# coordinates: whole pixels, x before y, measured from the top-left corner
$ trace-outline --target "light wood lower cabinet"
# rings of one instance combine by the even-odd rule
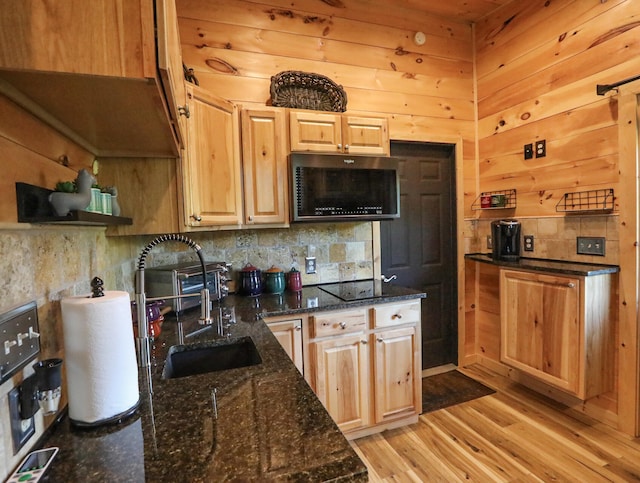
[[[304,374],[303,359],[303,351],[302,328],[303,321],[300,317],[292,319],[288,318],[283,319],[277,317],[273,318],[265,319],[265,322],[287,354],[294,363],[301,374]]]
[[[348,439],[353,439],[396,427],[416,422],[422,407],[420,327],[420,300],[399,303],[379,304],[345,310],[309,313],[302,316],[302,350],[304,362],[304,376],[329,413]],[[291,339],[285,335],[277,336],[278,323],[283,323],[283,319],[269,318],[265,320],[285,349],[291,345]]]
[[[344,432],[351,430],[365,428],[371,424],[370,411],[370,391],[369,346],[363,334],[337,336],[310,344],[310,349],[315,392],[340,429]]]
[[[374,366],[374,383],[376,390],[374,394],[375,402],[375,422],[380,423],[416,413],[416,407],[421,407],[421,384],[417,383],[415,375],[420,373],[419,360],[415,355],[420,354],[415,327],[403,327],[405,328],[391,329],[376,332],[372,335],[375,339],[373,360]]]
[[[614,315],[611,311],[615,310],[613,276],[608,274],[585,277],[579,276],[567,276],[508,270],[501,270],[500,281],[501,325],[501,361],[523,372],[584,400],[613,389],[614,377]]]

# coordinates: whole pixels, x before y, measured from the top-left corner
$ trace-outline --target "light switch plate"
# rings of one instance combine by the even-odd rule
[[[577,254],[594,255],[601,256],[605,256],[605,237],[577,237]]]
[[[38,328],[37,307],[36,302],[33,301],[10,310],[0,315],[0,385],[6,381],[37,356],[40,350]]]

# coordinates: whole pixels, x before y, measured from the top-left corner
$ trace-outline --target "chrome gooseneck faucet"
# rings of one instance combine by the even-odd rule
[[[136,273],[135,294],[135,298],[138,320],[138,335],[136,341],[136,345],[139,367],[150,367],[150,348],[149,333],[146,306],[147,301],[166,299],[173,299],[197,295],[193,294],[177,296],[173,296],[155,297],[147,299],[145,289],[145,268],[146,258],[150,251],[158,244],[169,241],[175,241],[183,243],[194,249],[199,258],[202,267],[203,283],[203,288],[200,293],[201,301],[201,315],[199,320],[201,324],[212,324],[211,312],[211,304],[209,291],[207,287],[207,281],[205,261],[199,245],[190,239],[180,234],[165,234],[156,238],[147,245],[142,251],[139,259]]]

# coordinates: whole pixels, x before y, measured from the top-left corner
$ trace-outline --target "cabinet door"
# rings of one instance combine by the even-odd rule
[[[286,126],[285,111],[281,110],[243,109],[241,122],[242,130],[245,223],[250,225],[257,224],[276,224],[283,225],[288,224],[288,192],[287,169]]]
[[[362,335],[352,335],[333,338],[310,344],[314,366],[314,382],[316,394],[341,430],[345,431],[365,427],[370,424],[369,391],[369,353],[368,346]]]
[[[579,381],[581,341],[580,302],[581,279],[515,271],[502,270],[500,284],[501,318],[501,361],[569,392],[576,393]]]
[[[236,107],[232,103],[212,95],[196,86],[187,85],[188,104],[191,115],[188,122],[188,147],[183,164],[183,189],[185,209],[185,223],[189,226],[228,226],[242,224],[241,175],[239,145],[239,125]]]
[[[302,329],[302,319],[291,319],[267,324],[267,325],[296,366],[301,374],[303,374],[303,352]]]
[[[157,38],[158,67],[161,81],[176,139],[179,146],[185,147],[184,133],[186,129],[186,117],[180,114],[180,109],[186,108],[186,92],[184,80],[181,46],[175,0],[156,0]]]
[[[332,153],[342,152],[342,138],[341,115],[337,114],[322,113],[305,111],[290,111],[290,147],[291,151],[306,151]]]
[[[410,326],[405,328],[391,329],[374,333],[375,342],[374,349],[374,374],[375,422],[380,423],[391,419],[421,412],[420,353],[417,340],[415,327]]]
[[[343,129],[342,133],[344,145],[344,151],[350,154],[361,154],[385,156],[390,156],[390,142],[388,130],[388,120],[384,118],[378,118],[360,117],[345,115],[343,118]]]

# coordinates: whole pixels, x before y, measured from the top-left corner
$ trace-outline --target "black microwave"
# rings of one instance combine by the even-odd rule
[[[291,204],[292,218],[293,222],[321,221],[386,220],[400,217],[399,180],[399,164],[397,159],[388,157],[359,156],[327,154],[295,153],[290,155]]]

